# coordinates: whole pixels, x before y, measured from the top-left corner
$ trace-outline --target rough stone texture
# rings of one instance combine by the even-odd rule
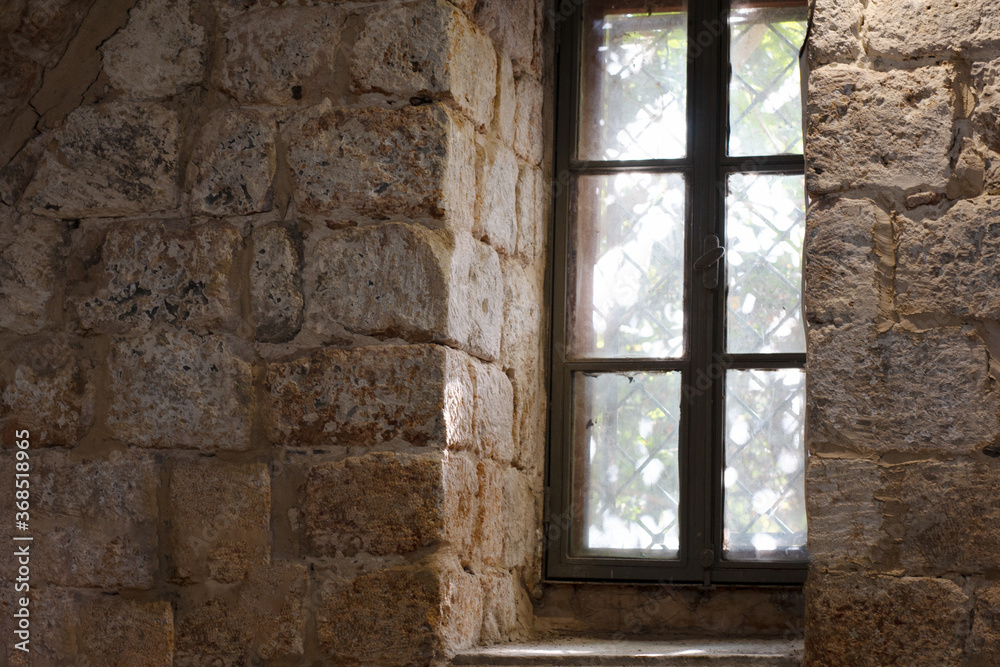
[[[871,57],[902,58],[930,57],[939,58],[984,50],[994,52],[1000,45],[1000,19],[991,0],[966,0],[960,3],[949,0],[883,0],[868,3],[865,19],[868,52]]]
[[[154,667],[172,667],[174,651],[173,609],[168,602],[143,603],[127,601],[117,597],[104,597],[85,600],[79,607],[79,625],[77,632],[78,651],[75,664],[90,665],[106,665],[110,667],[128,667],[139,665]]]
[[[433,341],[451,345],[487,360],[495,359],[499,353],[502,292],[498,257],[491,248],[473,240],[470,236],[398,223],[340,230],[318,242],[307,257],[305,281],[306,303],[306,325],[320,332],[335,332],[338,325],[359,334],[404,338],[412,342]]]
[[[877,498],[885,483],[883,470],[873,462],[867,460],[829,459],[812,456],[807,461],[806,498],[809,522],[808,549],[812,559],[812,567],[817,571],[868,569],[881,558],[880,545],[888,552],[890,545],[883,543],[889,538],[883,532],[883,518]]]
[[[474,549],[477,559],[488,566],[498,567],[503,561],[504,532],[506,525],[506,518],[504,514],[504,478],[503,469],[495,462],[489,460],[479,461],[477,466],[478,486],[478,515],[475,523],[474,540]]]
[[[513,576],[508,572],[501,570],[489,570],[480,577],[480,582],[483,588],[483,603],[484,609],[483,624],[480,633],[480,642],[484,644],[503,642],[517,635],[517,613],[515,588],[516,584]]]
[[[416,5],[404,5],[369,14],[355,44],[351,72],[356,88],[361,91],[379,91],[407,100],[413,97],[427,97],[450,100],[480,128],[488,127],[492,116],[497,64],[493,45],[458,10],[443,0],[430,0]]]
[[[200,82],[203,77],[205,43],[204,29],[192,21],[190,0],[141,0],[130,10],[128,24],[103,44],[101,51],[104,70],[114,87],[138,98],[152,98],[169,96],[181,91],[184,86]]]
[[[204,592],[200,598],[190,594],[178,607],[176,620],[177,634],[176,667],[189,667],[208,664],[224,667],[235,667],[264,660],[294,658],[303,654],[304,646],[306,603],[308,592],[308,568],[303,564],[277,563],[268,567],[255,569],[239,587]]]
[[[434,104],[391,110],[379,108],[318,109],[298,126],[293,125],[289,132],[289,160],[298,214],[307,218],[340,224],[359,215],[379,220],[401,217],[422,220],[441,221],[452,229],[472,229],[475,189],[475,152],[472,127],[442,106]]]
[[[117,101],[104,104],[79,107],[69,115],[62,127],[55,131],[22,200],[21,208],[43,216],[61,218],[120,216],[175,209],[178,202],[178,188],[175,180],[180,140],[180,128],[177,113],[156,104]]]
[[[537,532],[539,510],[536,506],[536,494],[527,475],[514,468],[509,468],[504,472],[503,495],[504,519],[505,525],[503,532],[503,567],[510,569],[525,565],[533,560],[535,548],[538,543]]]
[[[971,66],[972,83],[977,94],[976,104],[971,117],[973,126],[984,142],[987,147],[995,153],[1000,152],[1000,60],[994,60],[988,63],[978,63]]]
[[[344,17],[340,10],[321,7],[286,7],[249,12],[236,18],[225,35],[227,46],[225,56],[213,78],[220,90],[243,103],[260,103],[282,105],[293,104],[300,99],[321,99],[329,88]]]
[[[813,206],[807,219],[805,280],[809,287],[805,295],[805,305],[808,322],[819,324],[854,322],[861,324],[874,322],[878,314],[879,298],[877,271],[880,259],[876,251],[875,231],[878,225],[890,225],[889,216],[869,200],[837,200],[819,202]]]
[[[807,142],[810,146],[807,168],[807,186],[812,195],[883,184],[895,189],[943,190],[949,176],[948,152],[951,146],[954,111],[953,76],[950,66],[935,66],[906,71],[874,72],[844,65],[831,65],[812,71],[809,82]]]
[[[345,350],[329,349],[301,359],[271,364],[268,371],[267,384],[272,404],[271,441],[289,446],[346,445],[374,445],[399,439],[412,444],[442,447],[471,439],[472,424],[471,407],[464,403],[472,393],[472,384],[461,354],[440,346],[427,345],[399,346],[393,345]],[[446,404],[446,393],[450,387],[461,391],[460,404]]]
[[[518,155],[533,165],[540,164],[544,151],[543,125],[538,120],[542,118],[544,91],[542,84],[531,76],[521,76],[516,81],[515,141],[514,148]],[[537,221],[544,224],[543,220]]]
[[[963,590],[949,580],[906,577],[866,577],[859,575],[813,575],[808,585],[809,602],[806,612],[806,663],[817,666],[876,664],[918,664],[957,665],[969,628],[968,616],[970,600]]]
[[[171,557],[175,576],[181,580],[205,581],[208,577],[222,583],[240,582],[255,566],[267,565],[269,559],[271,498],[269,472],[264,464],[222,465],[208,459],[178,462],[172,471],[169,494],[172,517],[170,529]]]
[[[535,20],[535,0],[480,0],[475,4],[474,21],[488,33],[501,52],[512,60],[515,71],[520,72],[531,68],[535,52],[533,41]]]
[[[191,204],[195,211],[216,216],[234,216],[270,211],[273,204],[272,182],[275,176],[276,164],[276,127],[273,119],[264,114],[253,111],[239,111],[219,110],[214,113],[203,129],[192,161],[197,174],[191,186]]]
[[[444,460],[442,492],[443,499],[444,535],[448,547],[459,559],[463,567],[467,568],[472,564],[475,549],[474,538],[479,511],[479,481],[475,462],[464,453],[448,452]]]
[[[59,268],[64,242],[65,229],[62,223],[32,216],[19,216],[6,207],[0,213],[0,326],[20,334],[28,334],[38,332],[49,323],[48,305],[60,288]]]
[[[973,610],[973,623],[966,652],[970,657],[968,664],[977,667],[987,667],[1000,662],[1000,608],[1000,587],[994,584],[977,592],[975,604]]]
[[[517,251],[520,257],[530,262],[544,253],[548,228],[544,205],[546,195],[543,177],[540,169],[531,167],[521,167],[519,171],[516,200],[516,211],[518,228]]]
[[[503,254],[512,254],[515,249],[518,235],[516,208],[516,197],[519,172],[517,162],[513,152],[507,147],[484,141],[477,149],[477,180],[476,221],[472,231],[475,237],[491,245]]]
[[[237,301],[230,284],[230,273],[242,244],[239,232],[232,227],[215,224],[192,226],[145,221],[135,221],[111,226],[101,249],[104,270],[98,278],[102,285],[96,290],[88,286],[75,287],[68,300],[76,309],[82,328],[118,333],[147,329],[152,325],[162,323],[203,331],[234,329]]]
[[[509,462],[513,455],[513,389],[509,378],[494,365],[473,361],[471,365],[471,374],[474,385],[474,393],[472,398],[474,409],[474,446],[480,457],[491,457],[501,462]]]
[[[443,461],[440,454],[413,455],[384,452],[375,452],[333,463],[321,464],[310,471],[305,486],[302,507],[306,541],[312,554],[319,556],[353,555],[359,551],[375,555],[404,554],[433,545],[442,537],[445,523],[442,478]]]
[[[104,459],[76,459],[65,453],[52,451],[43,456],[35,455],[32,483],[32,527],[35,538],[32,565],[40,580],[50,584],[79,587],[118,588],[150,588],[157,569],[157,532],[156,528],[158,475],[156,463],[150,456],[132,451],[124,453],[114,452]]]
[[[27,429],[31,434],[31,447],[77,444],[91,426],[94,417],[96,389],[93,380],[94,366],[82,351],[81,346],[61,336],[15,344],[6,350],[5,363],[0,363],[0,436],[5,447],[13,446],[15,430]]]
[[[1000,197],[986,196],[975,200],[962,200],[938,219],[904,220],[901,225],[895,277],[896,303],[900,314],[945,313],[964,319],[1000,319],[1000,306],[996,298],[996,288],[999,279],[997,261],[1000,254]]]
[[[808,415],[810,448],[813,453],[848,451],[882,454],[890,452],[935,452],[946,455],[971,454],[998,437],[997,397],[990,385],[986,347],[976,335],[960,328],[944,328],[917,335],[894,331],[878,336],[874,325],[814,328],[809,332]]]
[[[252,264],[250,268],[251,295],[256,339],[265,342],[284,342],[293,338],[301,329],[304,303],[301,288],[299,251],[287,231],[278,225],[255,228],[252,237]]]
[[[835,62],[853,62],[861,52],[860,30],[864,15],[864,0],[825,0],[814,4],[810,37],[810,56],[815,64],[821,64]]]
[[[493,126],[501,141],[506,145],[512,145],[514,140],[516,101],[516,85],[510,58],[502,55],[498,58],[497,76],[497,92],[494,99]]]
[[[208,452],[245,449],[249,446],[250,416],[253,405],[251,394],[251,369],[238,350],[236,341],[217,336],[199,337],[189,332],[157,331],[130,338],[119,338],[113,341],[108,355],[109,399],[107,425],[110,435],[123,443],[154,448],[190,448]]]

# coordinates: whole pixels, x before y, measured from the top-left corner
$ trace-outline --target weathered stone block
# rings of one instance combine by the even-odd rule
[[[892,0],[887,2],[869,3],[865,15],[868,55],[875,58],[912,58],[923,57],[944,58],[964,53],[996,48],[1000,43],[1000,18],[996,14],[992,0],[968,0],[958,3],[948,0]]]
[[[478,488],[477,498],[478,512],[474,536],[474,552],[476,560],[490,566],[499,566],[503,560],[504,534],[506,526],[504,500],[504,469],[493,460],[483,460],[477,464]]]
[[[494,102],[493,127],[502,142],[507,146],[511,146],[514,140],[516,101],[516,85],[510,58],[504,54],[498,58],[497,78],[497,92]]]
[[[62,223],[32,216],[19,216],[5,205],[0,213],[0,326],[20,334],[34,333],[45,327],[50,321],[46,307],[61,288],[61,281],[59,277],[62,248],[65,243],[65,229]]]
[[[521,369],[528,365],[531,359],[539,354],[539,340],[541,336],[543,296],[537,275],[524,269],[518,262],[505,257],[501,262],[504,287],[504,303],[500,363],[506,369]]]
[[[973,89],[977,99],[971,115],[972,125],[987,147],[994,152],[1000,152],[1000,59],[985,63],[973,63],[971,70]]]
[[[289,135],[289,159],[297,211],[300,216],[336,224],[362,216],[382,221],[399,216],[421,220],[439,220],[452,229],[471,229],[475,194],[475,151],[472,127],[440,105],[421,105],[392,110],[377,108],[349,108],[330,110],[321,106],[314,116],[291,128]]]
[[[238,16],[225,34],[227,48],[219,69],[214,75],[214,81],[220,90],[241,102],[289,105],[301,99],[320,99],[329,92],[336,53],[340,42],[344,16],[340,9],[290,6],[249,12]]]
[[[107,425],[110,435],[124,443],[155,448],[189,448],[209,452],[224,450],[242,450],[248,448],[253,405],[251,368],[234,340],[216,336],[199,337],[189,332],[160,331],[147,333],[134,338],[120,338],[113,341],[108,355],[109,399]]]
[[[508,569],[527,566],[534,557],[539,542],[540,516],[536,504],[536,494],[532,487],[530,479],[527,474],[514,468],[509,468],[504,472],[503,495],[503,514],[505,526],[503,533],[503,559],[501,565]]]
[[[101,50],[104,71],[114,87],[134,97],[143,98],[165,97],[181,91],[184,86],[198,83],[202,80],[205,55],[204,29],[192,21],[191,0],[143,0],[130,10],[128,24],[103,43]]]
[[[443,447],[471,442],[473,430],[472,407],[473,388],[466,356],[439,345],[393,346],[329,349],[303,359],[274,363],[268,369],[267,383],[272,405],[270,437],[273,442],[301,446],[330,445],[375,445],[397,439],[413,444]]]
[[[202,131],[192,159],[196,174],[191,185],[191,203],[194,211],[216,216],[235,216],[270,211],[273,205],[272,183],[276,169],[275,126],[274,120],[261,113],[247,110],[234,111],[221,110],[214,112]]]
[[[808,322],[823,324],[850,322],[865,323],[874,322],[878,316],[879,298],[877,275],[880,259],[876,251],[875,230],[888,229],[890,246],[892,240],[890,217],[869,200],[820,201],[809,209],[805,242],[805,277],[808,287],[804,295]]]
[[[480,642],[485,644],[496,643],[502,643],[508,641],[517,630],[517,613],[515,587],[517,585],[512,574],[506,571],[489,569],[478,578],[483,589],[483,603],[484,611],[482,628],[480,632]]]
[[[270,566],[253,570],[241,586],[217,589],[198,595],[188,594],[178,603],[176,667],[188,667],[209,664],[224,667],[235,667],[263,660],[300,657],[303,653],[309,576],[306,564],[276,563]]]
[[[60,218],[111,217],[170,210],[178,205],[178,189],[175,176],[181,134],[177,113],[156,104],[117,101],[104,104],[79,107],[68,116],[63,125],[52,133],[52,138],[22,199],[21,208],[43,216]]]
[[[536,17],[534,0],[480,0],[476,5],[473,17],[476,23],[490,36],[501,52],[512,60],[515,71],[521,72],[531,68],[535,52],[534,40]]]
[[[845,451],[873,453],[906,452],[972,453],[998,437],[997,397],[990,384],[986,346],[973,333],[957,328],[942,328],[916,336],[895,330],[876,336],[875,324],[811,329],[809,335],[807,380],[809,396],[808,414],[810,451],[819,453]]]
[[[877,664],[919,664],[958,665],[964,642],[969,633],[969,598],[957,585],[948,580],[905,577],[866,577],[859,575],[820,575],[813,573],[807,585],[806,634],[806,663],[817,666]]]
[[[242,580],[252,568],[268,564],[270,549],[270,476],[265,464],[224,465],[210,459],[177,462],[172,472],[169,493],[172,514],[170,539],[171,557],[176,577],[182,580],[204,581],[207,577],[223,583],[232,583]]]
[[[114,333],[125,333],[163,323],[204,331],[232,329],[236,326],[238,301],[230,285],[230,274],[242,243],[241,236],[236,229],[224,225],[171,226],[149,221],[119,223],[109,229],[102,247],[103,273],[97,277],[102,286],[97,290],[84,286],[85,294],[70,294],[68,301],[76,308],[82,328]]]
[[[39,579],[49,584],[79,587],[120,588],[150,588],[157,569],[157,509],[158,467],[151,456],[133,451],[124,453],[114,452],[106,459],[76,460],[61,452],[51,451],[36,457],[32,478],[32,526],[37,530],[32,565],[37,564]]]
[[[808,548],[815,571],[868,569],[881,559],[880,543],[889,541],[883,530],[882,504],[875,500],[885,484],[883,470],[874,462],[868,460],[830,459],[811,456],[807,462],[806,497],[809,525]],[[889,544],[882,544],[886,552],[890,549]]]
[[[1000,586],[994,584],[976,592],[975,603],[973,610],[973,623],[967,647],[968,664],[978,667],[986,667],[1000,663]]]
[[[899,312],[904,315],[945,313],[964,319],[1000,319],[1000,276],[996,263],[1000,255],[1000,197],[986,196],[973,201],[960,201],[939,219],[901,220],[895,277],[896,305]]]
[[[808,41],[808,48],[811,61],[816,64],[824,64],[834,62],[853,62],[861,52],[860,30],[864,15],[864,5],[862,0],[826,0],[814,4],[810,37]]]
[[[443,511],[442,455],[438,453],[417,456],[384,452],[373,452],[362,456],[316,466],[309,473],[304,490],[302,504],[306,540],[312,553],[321,556],[352,555],[359,550],[374,555],[403,554],[433,545],[443,537],[445,523]]]
[[[475,430],[474,435],[474,447],[479,455],[484,458],[491,457],[502,462],[509,462],[513,455],[513,389],[509,378],[495,365],[472,361],[471,371],[474,387],[473,401]]]
[[[807,188],[814,195],[867,186],[892,185],[900,189],[943,190],[950,174],[948,153],[951,146],[954,111],[953,74],[950,66],[935,66],[903,71],[875,72],[844,65],[830,65],[811,71],[809,83],[807,141],[810,147],[807,169]]]
[[[62,337],[13,344],[6,352],[6,364],[0,364],[0,436],[5,447],[13,446],[15,431],[26,429],[31,433],[31,447],[58,445],[73,446],[79,442],[91,425],[94,417],[95,387],[92,380],[93,364],[86,357],[80,345],[72,343]]]
[[[523,259],[532,262],[544,252],[548,224],[544,211],[546,192],[541,170],[535,167],[524,166],[520,168],[517,189],[516,211],[518,228],[517,253]]]
[[[307,326],[322,333],[335,332],[340,325],[354,333],[379,336],[401,337],[411,342],[433,341],[447,344],[488,360],[495,359],[499,353],[502,288],[498,257],[493,249],[474,240],[468,235],[397,223],[340,230],[316,243],[306,257],[305,288],[307,306],[305,318]]]
[[[443,488],[444,538],[465,568],[472,563],[474,548],[473,540],[479,513],[479,482],[476,464],[466,454],[458,452],[448,452],[444,460],[443,469]]]
[[[304,304],[300,282],[299,250],[286,230],[277,225],[255,228],[252,237],[252,263],[250,269],[251,300],[255,324],[255,338],[264,342],[284,342],[294,338],[301,328]]]
[[[517,227],[516,200],[518,177],[518,165],[513,152],[507,147],[484,140],[477,148],[477,181],[476,220],[472,232],[475,237],[491,245],[501,253],[512,254],[516,246],[518,231]]]
[[[520,77],[516,81],[515,137],[514,148],[519,157],[526,160],[532,165],[539,165],[544,153],[542,116],[543,108],[544,91],[540,82],[533,77],[525,75]]]
[[[487,128],[492,116],[497,64],[495,51],[489,39],[475,28],[457,9],[443,0],[430,0],[416,5],[403,5],[367,15],[365,25],[355,44],[351,71],[355,86],[360,91],[378,91],[403,99],[427,96],[451,101],[480,128]]]
[[[86,598],[79,605],[76,618],[80,619],[77,634],[78,649],[77,664],[88,665],[106,665],[110,667],[127,667],[135,665],[154,667],[172,667],[174,655],[174,636],[173,611],[169,602],[144,603],[128,601],[116,597]],[[63,622],[69,622],[70,618],[63,618]]]

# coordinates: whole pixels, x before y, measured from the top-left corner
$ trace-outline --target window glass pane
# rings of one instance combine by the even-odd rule
[[[726,376],[726,429],[724,483],[725,494],[724,543],[725,558],[732,560],[805,560],[806,518],[804,498],[804,422],[805,380],[803,371],[796,369],[772,370],[729,370]]]
[[[572,324],[569,336],[572,355],[598,357],[678,357],[684,354],[684,224],[685,186],[683,176],[676,174],[661,175],[624,173],[610,176],[582,176],[576,181],[572,230],[571,275],[573,279],[569,309]]]
[[[738,156],[802,153],[802,119],[801,86],[798,62],[798,52],[804,40],[807,23],[807,8],[805,3],[789,2],[769,3],[767,7],[755,7],[755,2],[741,2],[737,0],[730,15],[730,58],[731,70],[729,90],[729,155]]]
[[[804,233],[804,179],[801,175],[735,174],[728,178],[727,215],[727,351],[731,353],[805,353],[805,339],[801,309],[801,268]]]
[[[587,3],[584,19],[581,118],[578,153],[580,158],[594,160],[624,160],[683,157],[686,153],[687,43],[687,23],[686,0],[671,2],[627,2],[607,0]]]
[[[584,530],[576,544],[592,554],[596,551],[641,551],[645,557],[676,558],[679,546],[679,473],[678,454],[681,376],[675,373],[574,374],[574,477],[579,479],[574,495],[584,507]]]

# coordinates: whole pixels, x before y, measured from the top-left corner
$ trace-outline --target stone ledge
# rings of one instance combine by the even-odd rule
[[[520,643],[477,648],[459,653],[452,660],[452,665],[527,666],[535,667],[592,665],[602,667],[633,665],[700,665],[751,666],[762,665],[788,667],[802,665],[803,641],[777,638],[743,638],[689,637],[667,639],[627,640],[564,637]]]

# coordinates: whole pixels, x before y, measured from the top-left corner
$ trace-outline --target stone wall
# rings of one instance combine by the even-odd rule
[[[544,413],[544,271],[546,240],[542,126],[545,61],[541,0],[437,0],[293,3],[228,0],[14,0],[0,19],[0,348],[5,350],[0,366],[0,496],[13,498],[14,432],[31,431],[32,656],[37,664],[125,665],[429,664],[462,647],[520,637],[531,627],[530,591],[538,584]],[[0,633],[10,638],[13,561],[4,557]],[[10,664],[25,663],[6,640]],[[0,532],[10,545],[10,516]]]
[[[808,107],[807,180],[811,200],[806,240],[809,337],[808,466],[809,544],[814,560],[807,591],[807,663],[813,665],[910,664],[1000,664],[1000,589],[998,585],[1000,445],[997,386],[1000,324],[998,258],[1000,243],[1000,95],[1000,15],[993,0],[938,1],[884,0],[815,0]]]

